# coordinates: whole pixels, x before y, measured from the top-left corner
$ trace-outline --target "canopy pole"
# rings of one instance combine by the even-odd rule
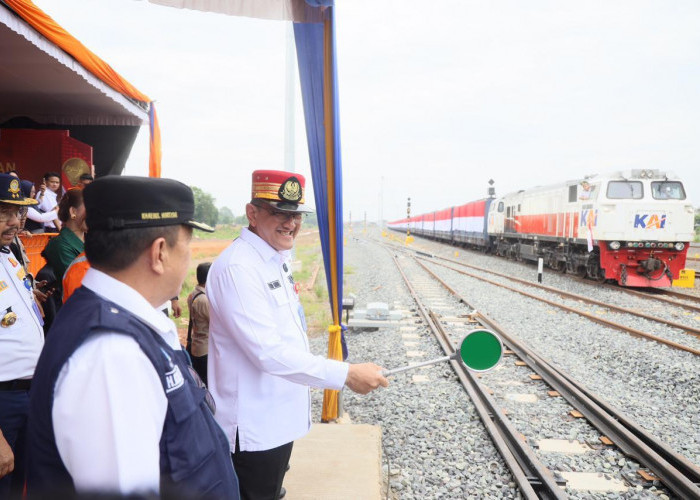
[[[342,361],[343,357],[341,341],[342,329],[340,325],[340,315],[338,307],[338,275],[337,240],[338,230],[336,222],[336,198],[335,159],[334,124],[333,105],[334,101],[333,88],[333,24],[332,12],[328,12],[328,17],[324,22],[324,32],[323,57],[324,61],[323,76],[323,96],[326,157],[328,208],[330,276],[331,290],[331,310],[333,318],[333,324],[329,327],[328,358]],[[322,421],[326,422],[338,418],[338,391],[332,390],[324,390]]]

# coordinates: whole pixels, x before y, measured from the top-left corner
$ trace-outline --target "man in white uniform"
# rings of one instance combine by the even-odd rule
[[[91,266],[78,289],[69,298],[57,316],[35,372],[30,403],[28,438],[28,494],[53,494],[54,499],[81,493],[107,493],[129,495],[166,494],[170,487],[186,498],[238,499],[238,483],[232,465],[228,440],[211,415],[214,409],[205,388],[197,384],[173,323],[159,311],[164,303],[179,292],[189,267],[192,227],[212,231],[208,226],[193,221],[194,199],[190,188],[175,180],[106,175],[83,189],[88,228],[84,250]]]
[[[206,290],[210,305],[210,335],[208,369],[210,388],[217,404],[216,418],[226,433],[234,453],[233,460],[239,479],[242,499],[258,500],[279,498],[282,482],[294,441],[307,433],[311,426],[309,386],[339,390],[345,385],[355,392],[364,393],[389,384],[381,374],[381,367],[372,363],[350,364],[312,355],[309,351],[305,320],[291,271],[290,252],[301,225],[302,213],[310,211],[304,207],[304,176],[280,171],[254,171],[253,176],[252,201],[245,207],[250,226],[216,259],[210,270]]]
[[[0,500],[11,498],[21,498],[25,477],[24,458],[27,418],[29,403],[29,391],[37,362],[44,343],[43,329],[38,308],[34,302],[31,283],[22,266],[10,251],[9,247],[18,231],[20,224],[19,207],[36,204],[36,200],[24,197],[20,191],[20,181],[15,177],[0,173]]]

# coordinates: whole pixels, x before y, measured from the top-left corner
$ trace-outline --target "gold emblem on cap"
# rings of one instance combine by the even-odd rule
[[[19,192],[20,194],[20,184],[18,179],[12,179],[9,184],[8,191],[11,195],[12,198],[18,198],[20,197]]]
[[[17,320],[17,314],[11,311],[11,308],[8,308],[7,311],[0,321],[0,326],[4,328],[7,328],[15,324]]]
[[[303,195],[301,185],[299,181],[295,177],[291,177],[284,182],[281,186],[279,191],[279,195],[281,199],[287,201],[297,203],[302,199]]]

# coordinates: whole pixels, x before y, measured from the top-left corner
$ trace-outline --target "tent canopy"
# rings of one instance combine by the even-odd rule
[[[0,99],[0,128],[68,129],[72,136],[93,146],[97,174],[120,173],[123,169],[140,126],[149,123],[148,104],[130,99],[108,86],[78,63],[69,55],[44,37],[7,7],[0,2]]]

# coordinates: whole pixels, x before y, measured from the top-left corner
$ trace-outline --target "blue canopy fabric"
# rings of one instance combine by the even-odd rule
[[[329,7],[325,10],[326,18],[323,23],[294,23],[294,29],[307,134],[307,138],[321,243],[332,315],[334,324],[329,328],[329,358],[343,360],[347,358],[347,350],[340,322],[342,314],[343,258],[343,229],[342,174],[335,38],[334,7]],[[323,420],[337,419],[337,391],[326,391],[324,398]],[[326,6],[333,3],[326,0]]]

